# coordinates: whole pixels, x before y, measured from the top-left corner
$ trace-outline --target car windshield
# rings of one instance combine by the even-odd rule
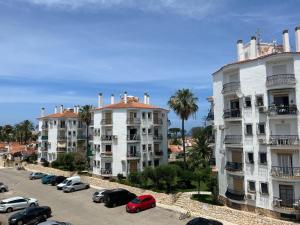
[[[67,179],[62,182],[64,184],[65,184],[69,181]]]
[[[0,201],[0,204],[6,204],[6,202],[2,201]]]
[[[135,204],[137,204],[141,203],[141,200],[138,198],[134,198],[131,202]]]
[[[99,193],[100,192],[95,192],[94,195],[98,195]]]

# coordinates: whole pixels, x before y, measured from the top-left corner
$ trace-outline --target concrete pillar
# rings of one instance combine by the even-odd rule
[[[124,92],[124,103],[127,104],[127,92]]]
[[[150,96],[151,95],[147,94],[147,104],[150,104]]]
[[[256,37],[254,36],[252,36],[250,42],[250,59],[255,59],[257,56],[257,46]]]
[[[63,105],[61,105],[60,108],[60,113],[63,113]]]
[[[147,104],[147,99],[148,97],[146,92],[144,95],[144,102],[143,100],[144,104]]]

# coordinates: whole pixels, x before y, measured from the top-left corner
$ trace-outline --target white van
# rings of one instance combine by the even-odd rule
[[[74,176],[70,177],[66,179],[61,183],[57,185],[57,189],[60,190],[64,189],[63,188],[63,187],[71,185],[77,182],[78,182],[82,181],[80,180],[80,176]]]

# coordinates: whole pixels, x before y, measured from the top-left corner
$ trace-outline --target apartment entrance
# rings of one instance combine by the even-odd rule
[[[284,207],[293,207],[294,200],[294,187],[291,185],[279,185],[279,196],[281,200],[280,204]]]
[[[137,160],[133,160],[127,163],[129,163],[129,173],[132,173],[137,172],[137,168],[138,164],[137,166]]]

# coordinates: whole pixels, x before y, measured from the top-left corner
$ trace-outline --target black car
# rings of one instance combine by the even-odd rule
[[[64,181],[66,178],[65,176],[55,176],[51,178],[49,184],[50,182],[52,186],[54,186]]]
[[[103,194],[103,199],[105,206],[110,207],[115,207],[119,205],[124,205],[126,204],[135,198],[136,198],[136,195],[132,193],[127,190],[123,189],[112,189],[114,190],[105,191]]]
[[[203,217],[197,217],[199,218],[195,218],[189,221],[186,225],[222,225],[224,224],[220,222],[215,220],[202,218]]]
[[[9,225],[24,225],[22,224],[33,225],[38,224],[38,223],[46,220],[46,219],[50,217],[52,212],[50,207],[46,206],[41,206],[43,207],[29,207],[20,212],[17,213],[12,215],[9,219],[9,221],[8,219]]]

